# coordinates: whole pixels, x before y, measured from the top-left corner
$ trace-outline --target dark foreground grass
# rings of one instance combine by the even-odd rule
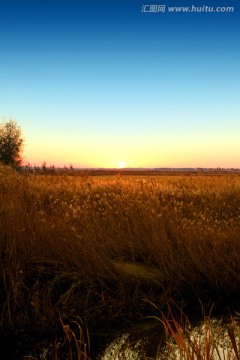
[[[115,176],[107,179],[94,177],[18,174],[5,167],[0,168],[0,327],[3,333],[18,333],[29,329],[38,333],[62,331],[61,319],[67,326],[69,321],[80,321],[88,327],[107,326],[117,321],[128,323],[155,312],[149,303],[153,303],[162,309],[173,303],[181,304],[184,309],[195,309],[201,302],[206,308],[215,302],[215,308],[237,307],[240,293],[240,177],[236,175],[208,176],[201,175],[135,179]]]

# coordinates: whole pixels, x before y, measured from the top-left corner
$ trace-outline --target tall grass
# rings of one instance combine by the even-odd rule
[[[20,174],[1,166],[0,171],[0,291],[0,328],[17,331],[29,327],[42,331],[60,327],[59,312],[63,320],[80,318],[88,325],[107,324],[117,319],[133,319],[146,315],[150,309],[145,299],[163,308],[170,303],[180,303],[186,307],[193,307],[201,300],[206,306],[215,302],[222,305],[238,304],[240,289],[240,175],[206,176],[202,175],[188,176],[169,176],[136,178],[116,176],[104,178],[93,177]]]
[[[226,324],[219,320],[213,319],[209,316],[204,315],[204,318],[201,324],[197,326],[192,326],[188,318],[185,314],[181,313],[181,317],[180,321],[177,320],[170,309],[168,316],[163,315],[163,322],[165,327],[167,340],[166,346],[159,359],[164,360],[240,360],[240,337],[239,316],[237,321],[231,317],[230,323]]]

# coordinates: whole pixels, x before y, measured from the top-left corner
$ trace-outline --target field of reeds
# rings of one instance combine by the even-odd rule
[[[211,174],[144,176],[105,176],[97,177],[85,175],[73,176],[69,175],[18,173],[6,167],[0,167],[0,332],[12,336],[29,331],[38,334],[69,329],[70,322],[89,328],[99,327],[106,328],[114,323],[126,325],[145,316],[155,316],[154,304],[163,311],[174,303],[186,311],[193,312],[202,307],[208,309],[214,304],[219,311],[238,309],[240,292],[240,176],[236,174]]]

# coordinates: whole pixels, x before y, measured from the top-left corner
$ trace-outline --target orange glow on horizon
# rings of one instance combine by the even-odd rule
[[[160,134],[150,135],[146,134],[133,137],[127,134],[125,135],[124,140],[117,135],[113,136],[105,135],[104,137],[88,134],[75,135],[61,134],[53,138],[49,133],[41,133],[35,134],[29,132],[26,136],[26,141],[23,154],[25,163],[29,162],[33,166],[41,166],[44,160],[48,166],[63,167],[72,164],[74,168],[123,168],[127,166],[129,168],[153,168],[170,167],[168,168],[200,167],[205,168],[210,167],[214,168],[218,167],[225,168],[240,168],[239,155],[239,141],[237,133],[230,138],[223,135],[218,137],[213,138],[211,134],[204,135],[204,147],[203,144],[203,138],[201,134],[192,137],[185,135],[169,134],[167,137]]]

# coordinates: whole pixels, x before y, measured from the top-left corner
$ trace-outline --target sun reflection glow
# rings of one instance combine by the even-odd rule
[[[121,161],[118,163],[118,167],[121,168],[125,168],[125,161]]]

